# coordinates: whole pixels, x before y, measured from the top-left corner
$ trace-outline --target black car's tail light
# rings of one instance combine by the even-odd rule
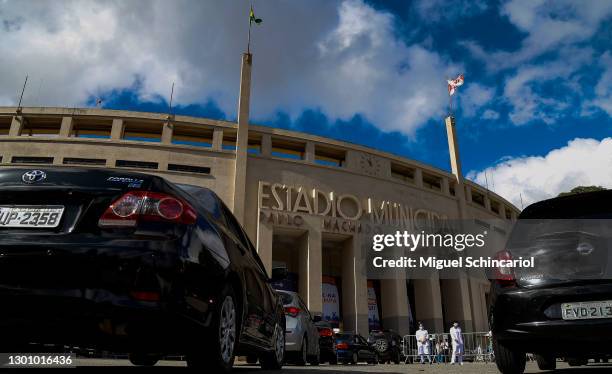
[[[339,342],[341,343],[337,343],[336,348],[340,350],[345,350],[349,349],[349,344],[345,342]]]
[[[494,279],[503,287],[508,287],[515,286],[516,282],[514,270],[512,267],[500,267],[502,266],[494,268]],[[500,260],[507,261],[512,260],[512,256],[510,252],[506,250],[502,250],[496,254],[495,259]]]
[[[140,301],[152,302],[156,302],[160,301],[161,297],[160,293],[159,292],[149,291],[132,291],[131,293],[130,291],[130,296],[134,299]]]
[[[138,221],[164,221],[185,224],[192,224],[196,222],[197,215],[194,209],[187,203],[179,199],[169,195],[155,192],[143,191],[130,191],[125,194],[113,202],[106,210],[98,222],[99,227],[104,228],[110,228],[135,227]]]
[[[295,318],[300,313],[300,309],[296,307],[285,307],[285,314]]]
[[[333,330],[329,328],[321,328],[319,332],[320,337],[332,337],[333,335]]]

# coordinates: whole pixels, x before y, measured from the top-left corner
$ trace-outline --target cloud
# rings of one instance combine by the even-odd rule
[[[488,109],[484,111],[481,117],[482,119],[487,120],[494,120],[499,119],[500,115],[498,112],[490,109]]]
[[[595,185],[612,188],[612,138],[608,137],[601,140],[577,138],[569,141],[567,145],[561,148],[553,150],[544,156],[533,156],[507,157],[496,165],[481,171],[471,171],[466,177],[482,185],[486,184],[485,172],[488,177],[489,184],[493,181],[497,193],[509,200],[517,206],[521,207],[521,194],[524,206],[545,199],[554,197],[577,186]]]
[[[466,83],[466,86],[463,92],[459,92],[459,99],[463,115],[467,117],[474,117],[479,110],[481,108],[492,100],[495,94],[495,88],[489,87],[476,83],[472,83],[470,84]],[[459,91],[463,88],[462,86]]]
[[[449,2],[445,0],[422,0],[414,2],[414,6],[417,12],[425,22],[429,22],[431,23],[443,21],[453,21],[460,18],[469,17],[481,13],[487,9],[490,4],[485,0],[456,0],[452,2],[452,6],[449,6]]]
[[[592,50],[584,48],[582,49],[569,49],[563,52],[560,59],[544,64],[537,64],[523,65],[512,75],[506,79],[503,93],[505,101],[509,103],[512,108],[509,114],[510,121],[516,125],[523,125],[535,120],[540,120],[547,124],[553,124],[569,106],[570,99],[578,88],[573,84],[572,75],[584,65],[593,62]],[[551,82],[555,86],[554,90],[546,94],[542,87],[546,82]]]
[[[582,104],[586,112],[590,112],[591,109],[598,108],[606,112],[610,116],[612,117],[612,55],[608,50],[602,56],[599,63],[604,70],[594,89],[595,95],[593,99]],[[584,113],[588,115],[592,113]]]
[[[185,105],[214,101],[229,119],[235,117],[239,82],[240,56],[246,45],[248,3],[235,1],[212,2],[151,0],[117,1],[64,0],[61,4],[43,1],[9,1],[0,14],[0,24],[10,25],[0,29],[0,54],[4,60],[0,67],[0,104],[16,103],[24,75],[31,76],[23,105],[46,105],[69,106],[84,105],[88,99],[136,87],[138,98],[144,101],[169,100],[171,83],[176,82],[174,100],[176,104]],[[445,86],[442,77],[462,70],[422,44],[407,45],[399,39],[393,27],[394,17],[391,13],[376,10],[360,0],[329,1],[313,0],[308,2],[274,1],[256,3],[256,13],[264,22],[252,30],[253,69],[252,114],[255,119],[270,119],[278,111],[285,111],[295,118],[306,108],[316,108],[334,119],[348,119],[359,113],[385,131],[400,131],[409,135],[430,119],[442,115],[446,105]]]
[[[494,71],[513,67],[549,52],[553,52],[589,39],[594,35],[603,21],[612,16],[612,2],[605,0],[593,0],[588,2],[588,6],[581,0],[514,0],[504,3],[500,8],[500,14],[505,17],[521,31],[526,34],[519,49],[515,51],[486,51],[479,45],[471,40],[463,43],[475,57],[479,58],[486,63],[488,68]]]

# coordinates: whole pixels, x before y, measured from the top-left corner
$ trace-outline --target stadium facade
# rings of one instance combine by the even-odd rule
[[[0,167],[43,168],[53,166],[85,166],[137,171],[162,176],[172,181],[207,187],[215,191],[229,207],[238,210],[237,204],[242,204],[242,222],[268,271],[275,266],[286,266],[293,275],[294,289],[300,293],[311,312],[322,313],[330,301],[337,303],[335,313],[344,329],[366,332],[373,318],[385,328],[392,328],[406,334],[416,320],[425,322],[431,332],[446,330],[451,320],[458,320],[465,326],[464,331],[487,331],[486,302],[489,285],[484,277],[465,276],[459,279],[440,279],[433,271],[431,279],[367,279],[363,271],[364,259],[359,250],[362,231],[368,229],[368,222],[387,224],[396,219],[398,223],[417,217],[443,217],[473,220],[485,223],[497,219],[498,227],[490,227],[495,244],[502,248],[510,226],[518,214],[517,208],[493,192],[451,173],[417,162],[362,146],[297,132],[252,125],[248,128],[248,148],[237,150],[238,123],[192,117],[112,110],[38,107],[34,108],[0,108]],[[236,177],[239,172],[245,173],[243,182]]]

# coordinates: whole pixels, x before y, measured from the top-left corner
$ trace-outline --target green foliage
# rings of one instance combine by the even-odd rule
[[[600,186],[578,186],[567,192],[563,192],[558,195],[559,197],[564,196],[572,195],[590,192],[601,191],[605,190],[607,189]]]

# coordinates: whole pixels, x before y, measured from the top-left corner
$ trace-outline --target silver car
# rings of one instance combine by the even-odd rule
[[[286,318],[286,332],[285,336],[286,346],[286,355],[287,361],[291,361],[298,365],[304,365],[308,362],[312,365],[318,365],[320,358],[319,334],[314,322],[320,321],[320,316],[312,316],[298,294],[294,292],[282,291],[278,291],[284,305]]]

